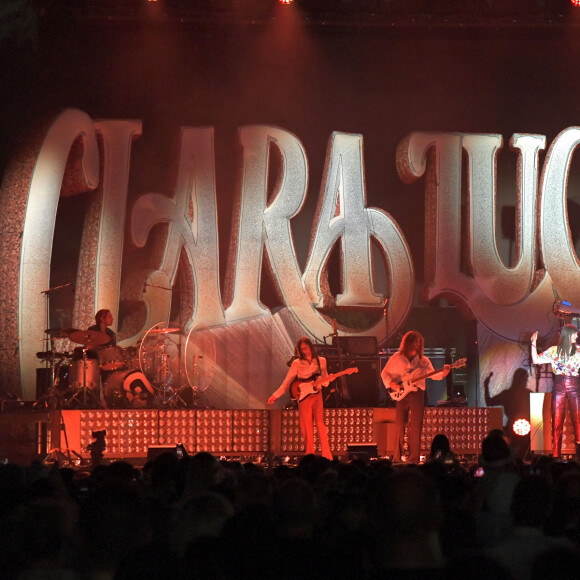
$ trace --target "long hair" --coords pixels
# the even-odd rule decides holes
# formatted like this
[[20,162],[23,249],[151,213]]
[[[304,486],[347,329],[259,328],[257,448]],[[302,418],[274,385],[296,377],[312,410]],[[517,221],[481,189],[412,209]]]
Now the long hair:
[[575,325],[571,324],[567,324],[562,327],[558,344],[557,349],[557,353],[559,358],[565,360],[575,354],[577,350],[576,345],[571,342],[571,337],[574,333],[578,333],[578,329]]
[[298,358],[303,360],[305,358],[302,352],[301,353],[301,348],[302,344],[306,344],[310,347],[312,355],[312,359],[315,360],[319,364],[319,360],[312,342],[309,337],[301,337],[297,342],[295,348],[295,356]]
[[108,309],[100,309],[95,315],[95,320],[97,325],[104,321],[106,317],[110,312],[110,310]]
[[409,352],[414,348],[416,340],[418,342],[417,349],[417,354],[420,360],[423,356],[424,348],[424,340],[421,334],[415,331],[408,331],[403,337],[400,344],[399,353],[409,359],[410,359]]

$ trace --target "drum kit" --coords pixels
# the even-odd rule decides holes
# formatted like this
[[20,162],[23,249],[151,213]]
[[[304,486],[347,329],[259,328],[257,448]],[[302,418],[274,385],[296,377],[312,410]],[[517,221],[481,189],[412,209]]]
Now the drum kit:
[[[204,393],[212,380],[215,364],[215,345],[210,331],[206,328],[191,330],[182,349],[180,329],[159,323],[147,331],[135,346],[123,347],[110,344],[110,335],[96,330],[80,330],[73,328],[46,329],[46,350],[36,354],[47,366],[46,372],[50,377],[50,385],[34,404],[36,408],[62,409],[95,408],[125,409],[136,408],[209,408],[209,403]],[[61,339],[65,339],[78,346],[72,348],[72,353],[55,347],[70,343],[57,343]]]
[[110,338],[106,333],[95,330],[79,330],[71,328],[45,330],[52,347],[57,339],[67,339],[78,346],[71,351],[60,352],[54,348],[37,353],[37,357],[45,363],[50,370],[50,387],[35,403],[35,407],[54,409],[97,408],[152,408],[158,389],[141,370],[139,359],[139,346],[123,347],[109,345]]

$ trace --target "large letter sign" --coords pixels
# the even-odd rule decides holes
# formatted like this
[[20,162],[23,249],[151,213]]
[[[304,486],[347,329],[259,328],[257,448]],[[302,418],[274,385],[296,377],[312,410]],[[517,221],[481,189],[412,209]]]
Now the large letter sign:
[[[375,293],[371,255],[371,236],[377,241],[387,266],[389,298],[392,302],[388,312],[390,328],[398,328],[407,315],[412,303],[414,278],[411,256],[403,234],[390,215],[379,209],[366,207],[362,136],[334,133],[331,139],[324,173],[326,180],[319,204],[310,253],[304,276],[306,288],[314,305],[322,307],[327,296],[322,291],[321,281],[330,252],[337,240],[341,238],[343,283],[344,292],[336,297],[336,306],[351,307],[374,307],[383,305],[385,295]],[[366,329],[364,333],[383,337],[384,322],[380,322],[374,328]]]
[[4,388],[12,392],[22,384],[22,395],[28,399],[35,399],[37,351],[41,349],[46,322],[45,290],[50,289],[50,271],[52,244],[57,207],[68,159],[74,143],[79,138],[82,144],[82,155],[73,168],[79,177],[69,194],[95,189],[99,181],[99,155],[96,134],[92,120],[82,111],[67,110],[50,121],[41,142],[37,138],[34,144],[38,149],[34,157],[27,151],[17,157],[7,172],[3,183],[1,200],[5,220],[12,225],[4,229],[1,249],[4,266],[2,315],[6,317],[1,332],[4,345],[16,345],[17,358],[11,350],[2,350],[0,363]]
[[[401,178],[407,182],[426,174],[427,221],[433,224],[426,229],[426,299],[430,300],[438,296],[446,296],[465,305],[481,323],[498,336],[511,341],[517,341],[526,329],[548,330],[550,323],[545,316],[553,301],[552,283],[548,272],[544,272],[538,279],[535,260],[536,236],[536,189],[538,166],[537,157],[545,142],[543,136],[519,135],[514,137],[514,146],[521,150],[519,166],[528,173],[521,172],[518,196],[518,225],[517,264],[509,269],[498,256],[495,240],[495,158],[502,139],[492,135],[440,134],[415,133],[406,138],[399,146],[397,161]],[[469,158],[467,203],[469,208],[468,223],[462,224],[461,187],[462,149],[466,150]],[[462,261],[462,247],[466,249],[467,261]],[[464,240],[461,235],[462,227],[467,234]]]
[[159,322],[169,320],[171,304],[171,288],[174,284],[180,253],[184,248],[193,278],[193,302],[194,308],[191,320],[185,322],[185,330],[189,330],[195,323],[209,325],[222,324],[225,320],[220,298],[218,237],[214,163],[213,158],[213,128],[200,129],[186,128],[182,130],[182,137],[178,180],[174,199],[158,193],[151,193],[141,196],[135,205],[131,217],[131,231],[133,243],[141,248],[145,244],[150,230],[157,223],[164,222],[168,224],[168,234],[160,267],[147,278],[148,291],[142,296],[147,305],[148,316],[144,329]]
[[[47,322],[46,290],[50,288],[52,245],[59,196],[88,195],[72,323],[82,329],[88,325],[98,308],[109,308],[120,321],[119,335],[124,344],[134,344],[151,326],[168,320],[177,307],[172,302],[177,273],[186,278],[179,307],[180,326],[184,335],[201,327],[221,337],[237,329],[237,337],[261,335],[277,346],[260,350],[281,359],[300,333],[322,341],[333,329],[327,312],[334,308],[384,311],[388,318],[363,329],[340,327],[341,334],[362,333],[384,339],[387,327],[391,337],[402,329],[413,302],[415,281],[412,257],[403,232],[388,211],[409,182],[425,178],[425,282],[420,299],[425,303],[443,296],[464,307],[497,341],[516,343],[532,330],[549,331],[553,323],[550,314],[555,295],[575,301],[580,277],[580,264],[574,247],[567,214],[567,181],[573,154],[580,143],[580,127],[564,129],[548,148],[540,177],[540,155],[547,145],[542,135],[514,134],[509,145],[518,153],[515,256],[511,265],[502,260],[497,242],[497,165],[504,138],[497,134],[411,133],[398,145],[396,166],[403,183],[400,191],[383,191],[383,208],[368,207],[362,135],[333,132],[329,139],[315,216],[309,232],[310,245],[303,271],[296,252],[293,221],[303,208],[308,195],[309,171],[306,150],[297,136],[283,129],[265,125],[245,126],[238,132],[243,153],[240,189],[233,197],[234,214],[229,249],[219,248],[214,132],[212,128],[182,127],[175,192],[151,192],[128,198],[132,141],[141,135],[140,120],[92,120],[82,111],[67,110],[54,117],[7,168],[1,190],[3,283],[0,364],[0,387],[34,400],[36,352],[41,350]],[[260,301],[262,262],[269,267],[283,307],[273,313]],[[235,385],[237,403],[260,381],[260,367],[234,378],[223,365],[220,378]],[[329,260],[334,247],[340,251],[340,290],[335,297],[330,293]],[[376,288],[372,246],[379,248],[387,274],[385,287]],[[271,371],[248,400],[257,405],[284,369]],[[147,266],[132,264],[127,252],[147,252]],[[222,299],[219,263],[226,251],[229,255]],[[125,326],[122,305],[131,301],[139,306]],[[274,192],[267,191],[275,168],[279,168]],[[230,357],[244,360],[247,343]],[[266,354],[254,365],[270,365]],[[272,163],[272,153],[280,157],[280,163]],[[228,355],[225,339],[221,355]]]

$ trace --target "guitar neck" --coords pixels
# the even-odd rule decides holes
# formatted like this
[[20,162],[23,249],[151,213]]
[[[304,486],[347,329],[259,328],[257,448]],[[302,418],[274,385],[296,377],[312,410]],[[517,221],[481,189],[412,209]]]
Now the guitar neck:
[[345,371],[340,371],[340,372],[327,375],[326,377],[322,377],[313,382],[312,385],[313,387],[322,385],[324,383],[332,381],[341,376],[347,374],[347,372]]
[[[444,370],[445,367],[441,367],[443,368],[436,369],[432,371],[414,378],[410,380],[411,384],[427,378],[436,374]],[[459,368],[466,365],[465,364],[466,359],[462,359],[458,360],[453,363],[449,365],[449,370]]]
[[411,382],[414,383],[427,378],[428,378],[440,372],[444,369],[436,369],[432,371],[419,376],[412,379]]

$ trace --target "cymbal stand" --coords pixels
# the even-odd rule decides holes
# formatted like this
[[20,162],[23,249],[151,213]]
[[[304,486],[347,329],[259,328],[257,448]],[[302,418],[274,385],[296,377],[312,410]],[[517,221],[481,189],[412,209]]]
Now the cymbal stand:
[[37,399],[33,405],[33,409],[37,409],[44,408],[50,410],[60,409],[62,407],[63,395],[59,390],[60,379],[59,378],[59,372],[63,361],[56,362],[54,347],[52,347],[50,358],[44,362],[49,364],[50,372],[50,381],[48,390],[43,395]]
[[171,384],[172,378],[171,372],[169,368],[168,359],[171,357],[165,352],[165,345],[161,345],[161,364],[158,370],[158,376],[157,387],[158,393],[155,398],[154,405],[162,407],[172,407],[177,408],[181,406],[185,407],[186,403],[181,397],[173,388]]
[[[37,409],[44,408],[50,410],[61,409],[61,396],[57,389],[56,380],[57,369],[56,369],[53,339],[47,330],[45,331],[44,348],[45,353],[51,351],[51,356],[49,360],[44,362],[49,362],[51,371],[50,374],[50,382],[48,390],[33,404],[33,409]],[[50,295],[52,291],[60,289],[62,286],[54,288],[48,289],[42,292],[45,296],[45,318],[46,330],[50,328]]]
[[[87,355],[88,347],[83,345],[82,353],[83,351],[82,362],[83,371],[82,374],[82,385],[71,398],[68,403],[69,405],[74,401],[80,404],[81,408],[85,409],[90,408],[102,408],[98,397],[93,390],[87,387],[87,379],[86,374],[88,366],[88,360]],[[89,397],[93,403],[89,408],[88,403]],[[82,401],[78,398],[82,395]]]
[[187,388],[191,388],[192,392],[192,407],[198,409],[206,409],[210,408],[207,398],[202,390],[200,390],[199,379],[198,359],[203,359],[203,355],[193,355],[193,378],[191,387],[185,386],[178,390],[178,393]]

